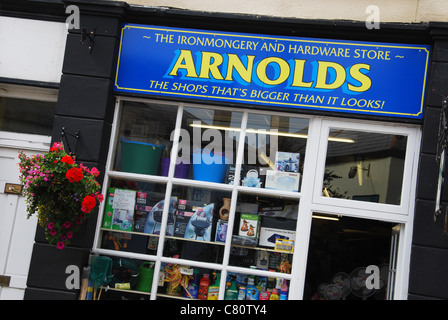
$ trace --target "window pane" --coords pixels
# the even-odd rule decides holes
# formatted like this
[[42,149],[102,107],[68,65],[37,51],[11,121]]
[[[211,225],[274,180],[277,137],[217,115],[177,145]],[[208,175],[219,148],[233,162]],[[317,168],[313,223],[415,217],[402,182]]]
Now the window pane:
[[332,129],[329,137],[323,186],[323,195],[331,197],[398,205],[400,205],[407,138],[406,136],[348,130]]
[[308,119],[304,119],[263,114],[250,114],[248,120],[245,149],[245,158],[242,168],[240,185],[250,187],[255,187],[279,190],[284,191],[299,191],[304,159],[308,132]]
[[56,102],[52,102],[31,100],[10,98],[0,97],[0,130],[4,131],[35,134],[50,136],[51,137],[56,106]]
[[221,183],[229,183],[229,178],[228,167],[236,163],[236,155],[241,125],[242,113],[222,110],[217,110],[198,108],[185,108],[183,116],[182,129],[180,137],[178,158],[177,165],[184,164],[192,164],[189,175],[183,177],[203,181]]
[[127,101],[123,103],[123,108],[119,126],[118,139],[116,147],[117,152],[113,170],[120,170],[126,172],[154,175],[166,175],[168,166],[163,166],[169,164],[169,158],[172,145],[171,135],[175,128],[177,113],[177,108],[169,105],[160,105],[149,103],[133,102]]
[[[379,221],[336,216],[331,216],[315,213],[313,216],[306,275],[304,299],[325,300],[386,300],[389,275],[390,274],[392,283],[393,271],[389,266],[394,224]],[[365,270],[369,266],[379,267],[375,271]],[[375,275],[367,281],[366,278],[371,275]]]
[[274,272],[291,273],[292,264],[292,256],[294,251],[299,201],[270,197],[264,197],[255,195],[239,193],[237,204],[235,211],[235,217],[232,236],[232,246],[229,261],[230,265],[249,268],[254,266],[260,269],[267,270]]
[[[231,193],[229,192],[212,189],[180,186],[173,186],[172,197],[176,209],[172,218],[168,222],[168,231],[165,243],[163,255],[167,257],[176,257],[197,261],[218,263],[222,263],[227,230],[228,215],[230,208],[230,203]],[[225,215],[225,209],[227,209],[227,215]]]
[[161,184],[124,180],[112,179],[105,198],[105,207],[102,221],[101,248],[121,251],[156,255],[162,219],[161,213],[163,209],[165,196],[165,185]]

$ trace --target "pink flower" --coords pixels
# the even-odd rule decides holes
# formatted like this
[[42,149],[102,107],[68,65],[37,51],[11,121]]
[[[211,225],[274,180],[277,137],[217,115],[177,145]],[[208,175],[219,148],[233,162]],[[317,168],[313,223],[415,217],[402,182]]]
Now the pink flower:
[[66,228],[70,228],[70,222],[68,221],[66,221],[63,226]]
[[58,241],[56,245],[57,249],[63,249],[64,248],[64,244],[61,240],[59,243]]
[[70,230],[67,234],[67,238],[70,239],[73,237],[73,232],[71,231]]
[[100,172],[97,168],[93,167],[90,171],[90,173],[96,177],[99,177],[97,176],[101,173]]
[[47,227],[47,228],[51,230],[51,228],[52,230],[54,226],[53,222],[50,222]]
[[51,228],[50,233],[52,236],[56,235],[57,231],[54,229],[52,229]]

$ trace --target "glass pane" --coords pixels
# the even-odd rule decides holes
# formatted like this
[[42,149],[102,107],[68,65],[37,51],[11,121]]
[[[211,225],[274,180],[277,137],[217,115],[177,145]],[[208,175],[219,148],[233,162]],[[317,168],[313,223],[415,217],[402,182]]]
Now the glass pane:
[[232,246],[229,261],[230,265],[250,268],[254,266],[261,269],[274,272],[289,273],[291,272],[292,255],[294,250],[294,245],[299,201],[245,194],[240,194],[238,198],[232,236]]
[[158,105],[151,103],[133,102],[127,101],[123,103],[122,115],[119,126],[118,139],[116,147],[117,152],[114,167],[113,169],[127,172],[154,175],[167,175],[169,162],[170,151],[172,146],[171,135],[175,128],[177,113],[177,107],[166,105]]
[[300,190],[301,175],[303,174],[303,162],[305,157],[305,153],[308,131],[308,119],[303,119],[290,117],[276,116],[265,114],[250,114],[248,120],[245,149],[245,158],[242,168],[240,185],[250,187],[254,187],[296,192]]
[[[153,281],[154,269],[154,262],[144,261],[136,259],[125,258],[109,256],[93,256],[91,266],[91,278],[95,277],[102,282],[101,287],[97,289],[94,295],[100,300],[150,300],[150,295]],[[98,276],[97,272],[103,272],[105,280]],[[110,270],[109,274],[105,271]]]
[[113,179],[110,184],[105,200],[105,208],[103,216],[101,240],[100,247],[113,250],[156,255],[157,250],[161,221],[162,218],[160,214],[163,209],[163,204],[165,196],[165,185],[161,184],[133,181]]
[[172,220],[168,224],[167,234],[172,235],[166,237],[163,255],[169,257],[177,257],[197,261],[218,263],[222,263],[227,230],[228,213],[230,209],[230,203],[231,193],[219,190],[189,187],[179,186],[173,186],[172,198],[175,203],[175,213]]
[[398,205],[401,201],[401,195],[407,139],[406,136],[338,129],[331,129],[329,138],[323,186],[323,195],[331,197]]
[[226,279],[225,300],[287,300],[289,292],[289,281],[285,279],[274,277],[259,276],[240,273],[229,272]]
[[[219,270],[192,267],[184,265],[170,264],[162,263],[160,273],[157,295],[157,300],[165,300],[166,298],[181,297],[186,299],[203,300],[218,300],[221,274]],[[178,281],[180,277],[182,277],[182,281]]]
[[56,102],[52,102],[31,100],[11,98],[0,97],[0,130],[4,131],[35,134],[50,136],[52,135],[53,122],[56,108]]
[[183,117],[182,128],[179,145],[178,164],[192,164],[190,174],[182,177],[196,180],[220,183],[229,183],[229,179],[228,166],[236,163],[236,155],[241,125],[242,113],[228,111],[197,108],[185,108]]
[[[389,275],[393,276],[393,268],[389,268],[389,260],[391,256],[391,247],[394,224],[372,220],[335,216],[328,216],[317,213],[313,215],[307,266],[304,299],[325,300],[386,300]],[[370,266],[371,270],[366,268]]]

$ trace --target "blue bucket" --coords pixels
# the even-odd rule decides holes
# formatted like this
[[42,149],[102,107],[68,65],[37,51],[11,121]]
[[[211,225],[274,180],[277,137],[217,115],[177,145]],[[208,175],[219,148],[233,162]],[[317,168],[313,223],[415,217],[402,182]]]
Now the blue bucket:
[[209,150],[199,149],[195,149],[193,152],[193,179],[196,180],[212,182],[220,183],[224,183],[227,166],[225,155],[215,154]]

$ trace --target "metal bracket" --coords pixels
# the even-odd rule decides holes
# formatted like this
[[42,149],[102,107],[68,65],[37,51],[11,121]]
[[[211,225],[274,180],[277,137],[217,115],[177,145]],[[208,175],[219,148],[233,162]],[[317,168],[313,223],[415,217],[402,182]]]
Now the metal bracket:
[[446,153],[448,142],[448,97],[443,97],[441,112],[439,123],[438,142],[437,146],[436,161],[438,162],[439,166],[438,184],[436,198],[436,202],[435,209],[433,217],[435,223],[442,212],[441,201],[441,193],[444,182],[445,167]]
[[[90,31],[90,33],[88,33],[86,28],[84,27],[85,28],[81,28],[81,44],[84,44],[85,39],[89,39],[89,45],[88,50],[89,48],[89,54],[93,49],[94,42],[95,36],[95,31]],[[95,29],[96,31],[96,28]]]
[[[80,134],[80,130],[79,129],[73,134],[66,132],[66,131],[65,127],[62,127],[61,136],[62,143],[65,138],[65,142],[64,145],[67,145],[69,153],[70,154],[74,156],[76,156],[78,147],[79,138]],[[75,138],[76,139],[75,144],[75,150],[73,153],[70,145],[70,144],[66,136],[68,135]]]

